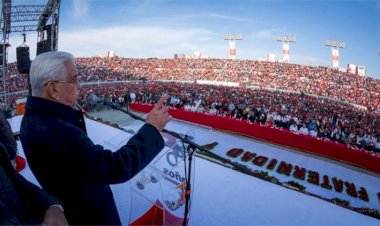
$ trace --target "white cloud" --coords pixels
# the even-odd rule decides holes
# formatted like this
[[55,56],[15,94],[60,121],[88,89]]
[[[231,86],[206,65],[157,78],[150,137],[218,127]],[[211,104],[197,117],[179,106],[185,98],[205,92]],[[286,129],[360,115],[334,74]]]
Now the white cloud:
[[254,34],[256,36],[259,38],[264,39],[273,39],[279,35],[280,35],[282,31],[283,33],[283,29],[275,28],[271,28],[273,29],[262,30]]
[[63,51],[67,51],[73,53],[76,57],[85,56],[95,56],[104,53],[109,50],[115,50],[117,55],[128,57],[147,57],[170,58],[176,53],[181,53],[190,54],[194,51],[206,52],[207,46],[212,44],[207,40],[213,40],[213,38],[206,38],[216,36],[212,32],[202,29],[195,28],[189,29],[175,29],[164,27],[144,27],[121,26],[101,29],[90,29],[73,32],[60,32],[59,49]]
[[206,13],[205,15],[209,17],[220,19],[229,20],[237,21],[242,22],[247,22],[249,21],[243,18],[231,16],[224,15],[213,13]]
[[89,4],[89,0],[74,0],[73,3],[72,8],[73,6],[73,16],[77,18],[80,17],[87,16],[88,14]]
[[[228,45],[219,35],[204,29],[195,28],[185,29],[179,29],[167,27],[159,27],[147,26],[143,27],[131,26],[120,26],[114,27],[95,29],[86,29],[70,32],[60,31],[58,49],[61,51],[66,51],[71,53],[76,57],[87,57],[100,55],[104,55],[109,50],[114,50],[116,54],[123,57],[142,58],[154,57],[161,58],[172,58],[175,53],[190,55],[195,51],[199,51],[205,56],[227,58],[228,54]],[[16,47],[22,44],[22,35],[16,36],[14,34],[11,38],[12,41],[11,46],[8,50],[8,62],[16,62]],[[27,38],[27,44],[30,48],[30,55],[31,61],[36,57],[36,46],[37,34],[30,34]]]

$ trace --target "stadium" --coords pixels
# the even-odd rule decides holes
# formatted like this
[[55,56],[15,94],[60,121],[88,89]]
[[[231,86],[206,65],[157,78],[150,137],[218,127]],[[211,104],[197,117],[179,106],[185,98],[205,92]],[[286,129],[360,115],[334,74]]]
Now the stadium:
[[[366,74],[366,67],[358,64],[349,64],[341,68],[339,50],[346,47],[344,41],[326,40],[325,45],[331,48],[331,66],[299,64],[290,60],[290,45],[297,45],[295,36],[279,36],[275,39],[282,44],[281,57],[270,54],[265,58],[251,59],[240,59],[237,51],[242,35],[226,35],[228,57],[202,56],[198,51],[187,56],[173,52],[171,58],[141,57],[125,57],[118,54],[118,50],[108,50],[104,56],[76,56],[80,96],[78,103],[85,112],[89,136],[97,143],[113,151],[130,138],[130,131],[137,131],[142,124],[130,119],[121,110],[129,110],[142,116],[149,112],[163,93],[169,96],[166,105],[170,108],[169,112],[174,118],[166,128],[188,136],[205,149],[195,151],[193,187],[189,215],[186,223],[190,225],[336,225],[380,225],[380,80],[374,76]],[[144,224],[182,224],[185,204],[174,205],[167,200],[176,199],[178,187],[169,184],[170,180],[177,186],[184,180],[188,180],[186,173],[177,165],[177,157],[183,162],[188,161],[188,156],[175,156],[176,164],[170,164],[169,152],[175,153],[176,143],[172,138],[166,137],[167,146],[155,162],[129,182],[112,186],[117,205],[123,224],[139,225]],[[11,39],[9,34],[20,28],[14,26],[19,8],[28,17],[27,6],[11,6],[11,0],[3,2],[2,7],[1,90],[1,106],[12,126],[13,132],[19,132],[26,99],[29,94],[28,72],[32,58],[27,45],[17,47],[17,62],[8,62]],[[61,1],[48,0],[45,6],[34,9],[46,17],[33,18],[39,22],[28,32],[37,31],[36,55],[49,51],[58,51],[58,20]],[[34,183],[39,184],[27,164],[20,169],[21,174]],[[18,144],[20,159],[25,158],[20,141]],[[156,178],[147,180],[144,175]]]

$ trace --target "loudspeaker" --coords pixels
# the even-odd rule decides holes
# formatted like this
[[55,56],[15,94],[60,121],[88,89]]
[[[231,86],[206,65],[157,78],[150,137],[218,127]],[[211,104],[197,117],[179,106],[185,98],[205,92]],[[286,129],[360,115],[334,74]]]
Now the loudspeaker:
[[45,46],[44,42],[46,41],[41,41],[37,42],[36,56],[37,55],[41,54],[45,52]]
[[52,39],[47,39],[49,40],[45,40],[45,44],[44,49],[45,47],[45,52],[47,52],[52,51],[51,40]]
[[31,64],[30,58],[29,47],[25,46],[21,46],[16,48],[17,66],[18,70],[20,74],[28,74]]
[[46,47],[48,50],[49,51],[56,50],[57,42],[57,32],[54,28],[54,26],[53,24],[49,24],[44,27],[44,30],[46,30],[47,37],[46,38],[46,45],[49,45]]
[[37,42],[37,48],[36,55],[37,55],[47,52],[52,51],[51,42],[50,40],[42,40],[44,41]]

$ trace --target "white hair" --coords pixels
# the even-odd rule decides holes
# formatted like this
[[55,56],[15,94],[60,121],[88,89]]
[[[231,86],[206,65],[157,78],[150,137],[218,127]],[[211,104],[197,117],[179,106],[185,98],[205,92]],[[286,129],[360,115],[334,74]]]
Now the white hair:
[[72,54],[66,52],[62,52],[58,51],[59,52],[48,52],[38,55],[33,61],[31,65],[30,72],[30,80],[32,92],[32,96],[41,96],[44,90],[44,86],[50,81],[60,81],[65,79],[68,75],[68,71],[65,65],[65,62],[74,62],[74,58]]

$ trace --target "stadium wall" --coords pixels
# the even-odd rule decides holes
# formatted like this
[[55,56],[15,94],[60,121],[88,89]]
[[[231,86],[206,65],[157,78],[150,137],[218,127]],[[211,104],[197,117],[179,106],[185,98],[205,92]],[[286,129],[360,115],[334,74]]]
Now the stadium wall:
[[[299,150],[356,166],[380,174],[380,157],[374,153],[363,150],[350,148],[344,144],[339,143],[332,141],[324,140],[312,137],[307,135],[295,134],[289,131],[275,128],[254,123],[223,117],[195,112],[186,111],[179,109],[170,109],[169,113],[175,118],[208,126],[212,127],[212,128],[246,136],[253,138]],[[149,112],[153,106],[149,104],[144,104],[134,103],[130,105],[130,109],[141,112]]]

